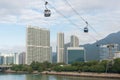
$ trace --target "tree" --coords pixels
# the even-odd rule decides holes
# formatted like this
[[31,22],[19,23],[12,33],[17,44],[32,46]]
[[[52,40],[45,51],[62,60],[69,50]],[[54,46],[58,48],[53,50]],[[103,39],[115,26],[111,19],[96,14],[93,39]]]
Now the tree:
[[75,62],[70,65],[80,67],[85,65],[85,62]]
[[32,73],[33,71],[32,67],[28,67],[28,69],[27,69],[29,73]]
[[111,69],[111,72],[120,73],[120,58],[118,58],[114,60],[114,63]]
[[38,70],[39,64],[40,63],[34,61],[29,65],[31,66],[33,70]]
[[90,72],[105,72],[105,67],[102,65],[94,65],[90,67]]
[[86,63],[83,65],[87,66],[91,66],[96,65],[100,62],[96,61],[88,61],[90,62],[84,62]]
[[38,72],[42,72],[43,70],[44,69],[40,66],[39,65]]
[[54,69],[56,71],[60,72],[64,69],[60,66],[55,66]]
[[82,69],[83,72],[89,72],[90,71],[90,67],[88,66],[83,66]]
[[22,71],[27,71],[28,66],[27,65],[23,65]]
[[108,60],[102,60],[99,64],[104,66],[105,68],[108,62]]

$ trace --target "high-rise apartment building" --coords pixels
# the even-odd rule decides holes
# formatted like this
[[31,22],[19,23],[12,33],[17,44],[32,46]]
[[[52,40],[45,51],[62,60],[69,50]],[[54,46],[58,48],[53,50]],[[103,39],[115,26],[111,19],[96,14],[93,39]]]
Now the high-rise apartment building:
[[79,40],[77,36],[73,35],[71,36],[71,40],[70,44],[71,42],[71,47],[79,47]]
[[58,33],[57,36],[57,62],[59,63],[63,63],[64,61],[64,33]]
[[41,62],[47,61],[50,61],[50,31],[46,29],[44,29],[37,27],[28,26],[27,29],[27,45],[25,46],[27,46],[26,61],[27,64],[31,64],[33,60],[34,61]]

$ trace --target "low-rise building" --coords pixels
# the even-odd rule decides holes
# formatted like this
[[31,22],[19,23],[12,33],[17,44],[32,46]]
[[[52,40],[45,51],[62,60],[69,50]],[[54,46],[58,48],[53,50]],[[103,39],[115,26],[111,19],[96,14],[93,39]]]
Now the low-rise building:
[[68,47],[67,50],[67,58],[68,56],[67,60],[68,58],[67,63],[70,64],[71,64],[75,62],[85,62],[86,58],[85,57],[85,49],[82,47]]

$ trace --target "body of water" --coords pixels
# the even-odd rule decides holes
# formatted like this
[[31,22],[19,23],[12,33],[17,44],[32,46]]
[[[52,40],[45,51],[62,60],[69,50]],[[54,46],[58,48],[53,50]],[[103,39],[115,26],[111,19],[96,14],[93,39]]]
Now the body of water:
[[0,80],[120,80],[118,79],[110,79],[102,78],[98,78],[84,77],[79,77],[67,76],[63,76],[49,75],[44,75],[30,74],[0,74]]

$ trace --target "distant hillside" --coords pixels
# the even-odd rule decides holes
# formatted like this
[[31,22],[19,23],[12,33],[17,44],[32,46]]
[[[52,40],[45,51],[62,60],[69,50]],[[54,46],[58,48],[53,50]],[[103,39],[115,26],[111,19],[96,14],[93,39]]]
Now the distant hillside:
[[[81,46],[85,47],[86,51],[87,60],[99,60],[99,47],[95,46],[97,45],[106,44],[112,43],[119,44],[120,46],[120,31],[116,33],[113,33],[109,35],[103,39],[100,40],[95,43],[91,44],[86,44]],[[119,45],[119,49],[120,51],[120,47]]]

